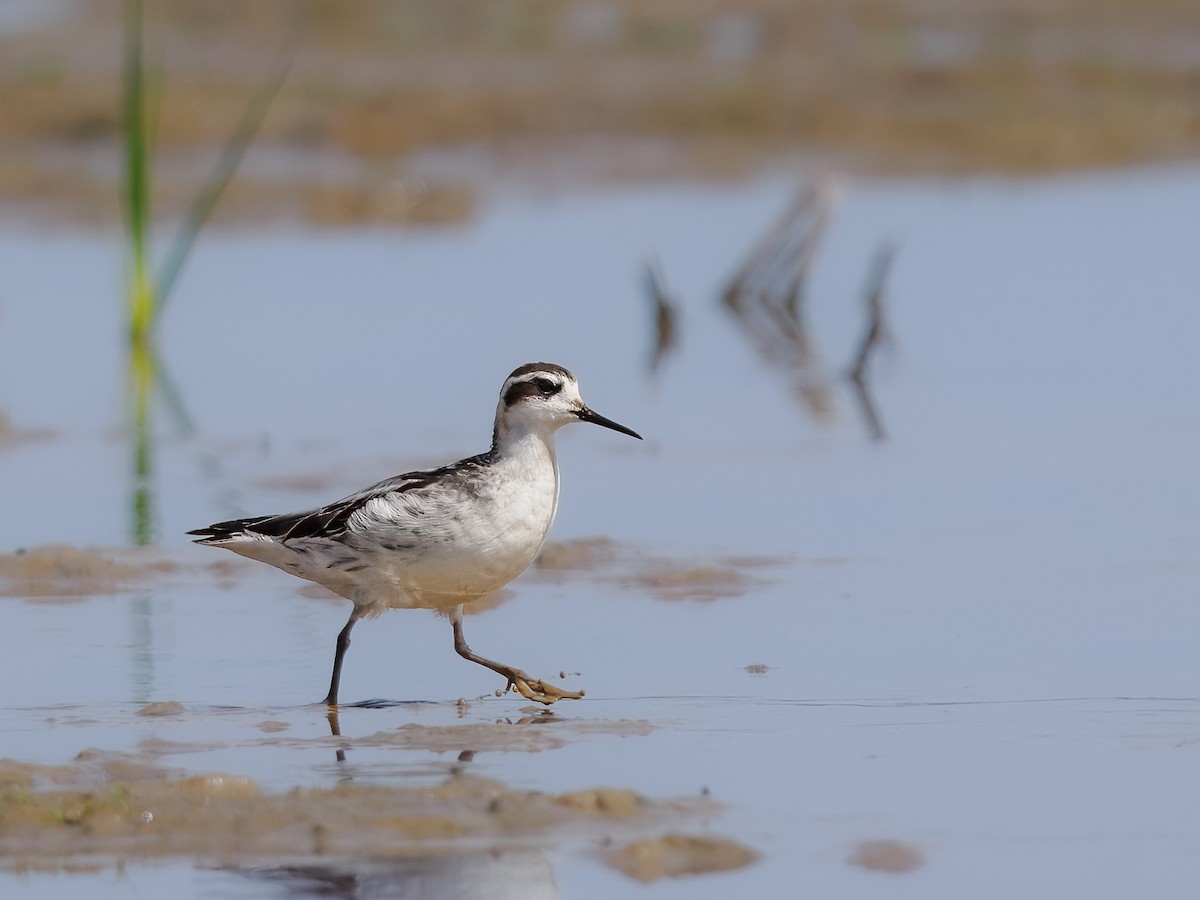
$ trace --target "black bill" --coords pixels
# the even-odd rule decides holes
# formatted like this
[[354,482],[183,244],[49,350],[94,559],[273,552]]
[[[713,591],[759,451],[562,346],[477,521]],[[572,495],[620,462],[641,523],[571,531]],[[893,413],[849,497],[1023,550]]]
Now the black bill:
[[622,433],[633,437],[642,440],[642,436],[630,429],[597,413],[585,406],[577,412],[578,417],[583,421],[593,423]]

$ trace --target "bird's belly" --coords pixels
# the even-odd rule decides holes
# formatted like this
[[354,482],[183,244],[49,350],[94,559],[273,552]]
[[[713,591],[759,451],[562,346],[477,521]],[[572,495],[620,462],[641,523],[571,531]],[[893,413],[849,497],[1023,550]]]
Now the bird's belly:
[[521,574],[533,559],[531,554],[521,557],[456,556],[418,560],[406,563],[379,562],[364,583],[367,593],[386,598],[388,607],[396,608],[422,607],[448,609],[461,603],[469,602],[502,587]]
[[386,529],[353,542],[366,567],[356,574],[360,587],[358,595],[374,607],[447,609],[497,590],[517,577],[533,562],[544,541],[554,515],[554,494],[528,490],[499,496],[485,506],[486,512],[400,529],[389,535]]

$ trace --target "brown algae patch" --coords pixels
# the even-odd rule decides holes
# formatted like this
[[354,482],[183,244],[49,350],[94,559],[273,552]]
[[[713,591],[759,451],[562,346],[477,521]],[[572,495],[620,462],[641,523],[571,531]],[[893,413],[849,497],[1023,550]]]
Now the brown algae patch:
[[59,436],[54,430],[45,428],[22,428],[14,425],[3,412],[0,412],[0,450],[21,444],[51,440]]
[[918,847],[896,840],[884,839],[863,841],[856,846],[848,861],[851,865],[872,871],[901,874],[916,870],[924,864],[924,856]]
[[759,859],[759,853],[727,838],[676,834],[672,833],[660,837],[643,839],[629,844],[609,854],[606,859],[608,864],[629,876],[643,882],[652,882],[664,877],[677,878],[683,876],[736,870],[750,865]]
[[760,582],[731,567],[709,566],[682,566],[672,563],[658,563],[654,567],[629,578],[629,587],[644,590],[663,600],[710,600],[741,596]]
[[176,565],[168,560],[134,554],[125,559],[101,551],[65,545],[45,545],[0,555],[0,596],[40,598],[70,598],[121,593],[152,577],[176,570]]
[[251,779],[221,773],[145,780],[97,779],[89,789],[64,789],[54,784],[65,777],[60,768],[0,762],[0,854],[12,865],[46,858],[199,856],[229,858],[332,856],[361,859],[406,856],[434,850],[439,842],[485,839],[555,837],[599,827],[608,835],[614,825],[641,829],[665,818],[713,808],[703,800],[653,801],[626,789],[604,788],[558,795],[515,789],[492,779],[456,774],[436,786],[414,787],[345,783],[333,787],[299,788],[281,793],[266,793]]
[[[73,766],[54,769],[58,776],[54,783],[61,787],[82,790],[99,783],[118,782],[154,782],[163,780],[171,775],[172,771],[160,763],[160,757],[150,752],[119,752],[90,748],[81,751],[75,758]],[[39,784],[46,779],[39,767],[30,774]]]
[[177,701],[156,701],[147,704],[137,711],[137,716],[148,717],[157,717],[174,716],[183,714],[185,710],[183,704]]
[[579,573],[588,573],[606,582],[617,584],[628,589],[645,592],[661,600],[713,600],[740,596],[768,582],[748,571],[783,564],[789,559],[739,555],[713,557],[700,561],[645,554],[636,549],[602,537],[548,543],[536,563],[536,571],[545,577],[560,580]]
[[552,541],[547,543],[535,563],[537,569],[545,573],[566,573],[597,570],[600,566],[616,563],[626,549],[609,538],[595,537],[563,541]]

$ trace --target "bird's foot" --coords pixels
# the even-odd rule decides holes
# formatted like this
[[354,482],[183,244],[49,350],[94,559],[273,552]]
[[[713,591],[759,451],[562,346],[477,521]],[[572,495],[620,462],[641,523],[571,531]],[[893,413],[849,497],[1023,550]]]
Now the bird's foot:
[[522,670],[515,668],[502,673],[508,679],[504,690],[496,693],[501,694],[514,689],[528,700],[550,705],[561,699],[582,699],[585,695],[584,690],[577,691],[567,690],[539,679],[532,679]]

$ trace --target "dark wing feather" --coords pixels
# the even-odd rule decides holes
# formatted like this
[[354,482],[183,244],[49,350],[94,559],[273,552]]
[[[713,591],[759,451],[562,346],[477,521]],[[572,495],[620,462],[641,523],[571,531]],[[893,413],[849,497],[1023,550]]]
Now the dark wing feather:
[[285,541],[293,538],[320,537],[335,539],[343,533],[350,517],[372,499],[392,493],[399,493],[427,486],[452,473],[485,465],[490,461],[490,454],[486,453],[434,470],[409,472],[384,480],[331,504],[312,510],[301,512],[230,520],[187,532],[200,537],[199,544],[220,541],[248,531]]
[[259,523],[267,521],[272,518],[270,515],[225,521],[202,528],[188,531],[187,535],[198,535],[207,538],[220,538],[229,536],[252,528]]

